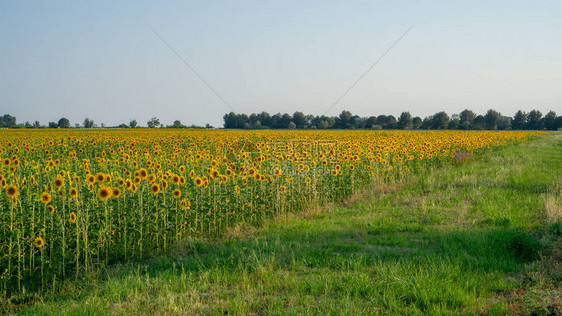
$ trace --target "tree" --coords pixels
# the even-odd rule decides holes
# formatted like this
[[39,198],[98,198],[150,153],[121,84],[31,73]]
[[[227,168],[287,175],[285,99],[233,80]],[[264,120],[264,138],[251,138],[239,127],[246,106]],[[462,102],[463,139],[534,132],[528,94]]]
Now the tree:
[[449,121],[449,117],[446,112],[442,111],[433,115],[432,120],[432,128],[435,129],[447,129]]
[[32,124],[28,121],[26,121],[24,126],[26,127],[24,128],[32,128]]
[[92,128],[94,125],[94,121],[88,118],[85,118],[83,124],[84,128]]
[[378,125],[382,127],[383,129],[386,125],[387,117],[386,115],[378,115],[376,121],[376,125]]
[[249,122],[249,118],[248,115],[244,114],[240,115],[239,114],[238,119],[237,128],[245,128],[245,125]]
[[137,126],[137,121],[134,119],[129,122],[129,127],[132,128],[136,128]]
[[169,127],[174,128],[185,128],[185,127],[181,122],[180,120],[175,120],[171,126]]
[[540,124],[541,122],[542,113],[540,111],[536,110],[531,110],[533,111],[529,112],[527,120],[527,128],[530,129],[537,130],[541,128]]
[[160,122],[158,118],[154,117],[147,122],[148,129],[149,128],[156,128],[160,126]]
[[466,109],[459,114],[459,127],[466,130],[471,128],[472,123],[476,116],[474,112],[470,110]]
[[270,127],[274,129],[279,128],[282,117],[280,113],[278,113],[271,116],[269,128]]
[[258,125],[262,125],[260,124],[262,123],[258,124],[259,119],[257,114],[253,113],[249,116],[248,128],[254,128]]
[[413,126],[412,117],[410,113],[408,112],[402,112],[398,120],[398,128],[403,129],[411,129]]
[[512,128],[511,122],[511,118],[507,116],[500,116],[498,122],[497,126],[498,130],[511,130]]
[[317,128],[320,129],[328,129],[333,127],[335,123],[334,119],[333,118],[322,115],[323,116],[318,116],[313,119],[311,124]]
[[265,127],[272,127],[272,120],[270,114],[264,111],[262,111],[258,116],[259,121],[260,121],[262,126]]
[[431,129],[433,120],[433,116],[428,116],[423,119],[421,127],[423,129]]
[[230,112],[230,113],[224,115],[223,118],[224,123],[223,126],[224,128],[231,129],[237,128],[237,123],[238,117],[234,112]]
[[36,128],[40,128],[41,126],[40,122],[36,120],[33,124],[33,127]]
[[129,128],[129,126],[127,124],[123,123],[122,123],[117,127],[122,128]]
[[58,127],[57,123],[53,122],[49,122],[48,125],[49,128],[56,128]]
[[397,122],[396,118],[392,115],[390,115],[386,117],[386,129],[393,129],[397,127]]
[[376,125],[377,118],[374,116],[370,116],[372,117],[367,118],[364,125],[366,126],[364,127],[370,129],[375,125]]
[[280,127],[278,128],[289,128],[289,125],[292,121],[292,117],[288,114],[286,113],[282,115],[280,122],[278,126]]
[[12,116],[8,114],[4,114],[0,119],[0,127],[12,128],[16,127],[17,123],[16,122],[16,117]]
[[448,129],[452,130],[456,130],[459,129],[460,125],[460,115],[458,114],[453,114],[451,117],[451,118],[448,125]]
[[306,119],[305,115],[301,112],[297,112],[299,111],[295,112],[294,113],[292,117],[292,121],[296,126],[297,128],[302,129],[306,123]]
[[558,116],[556,119],[556,124],[555,122],[556,130],[558,130],[562,129],[562,116]]
[[520,110],[518,111],[517,111],[513,118],[512,123],[512,128],[517,130],[521,130],[526,128],[527,114],[524,112]]
[[70,127],[70,123],[69,120],[63,117],[64,118],[61,118],[58,122],[57,127],[62,128],[68,128]]
[[472,129],[477,130],[481,130],[485,128],[486,120],[484,116],[483,115],[480,115],[476,116],[472,123]]
[[417,117],[414,117],[412,121],[413,129],[420,129],[422,125],[422,120],[419,116],[415,116]]
[[341,129],[347,129],[351,128],[352,124],[352,116],[351,112],[345,110],[341,112],[339,116],[335,118],[336,123],[334,127]]
[[553,111],[549,111],[544,117],[543,119],[542,126],[548,130],[556,130],[557,128],[556,123],[556,119],[557,117],[555,112]]
[[486,128],[489,130],[495,130],[498,128],[498,124],[500,120],[501,116],[501,114],[493,109],[489,109],[486,113],[485,117],[486,123]]

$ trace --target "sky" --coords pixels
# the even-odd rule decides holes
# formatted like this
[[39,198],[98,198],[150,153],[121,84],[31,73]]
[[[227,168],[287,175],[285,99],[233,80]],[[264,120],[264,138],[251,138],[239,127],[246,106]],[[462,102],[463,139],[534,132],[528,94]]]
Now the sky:
[[[222,116],[233,110],[237,113],[277,112],[337,115],[344,109],[361,116],[388,114],[398,116],[403,110],[422,117],[444,110],[451,115],[467,108],[483,115],[490,107],[510,117],[518,110],[562,111],[562,1],[449,1],[170,1],[0,1],[0,115],[5,113],[15,116],[19,122],[39,120],[43,125],[66,116],[73,126],[88,117],[98,124],[117,125],[135,119],[143,126],[153,116],[166,125],[178,119],[184,124],[223,126]],[[365,71],[413,24],[412,30],[330,111],[326,112]],[[231,106],[224,104],[150,28],[153,27]]]

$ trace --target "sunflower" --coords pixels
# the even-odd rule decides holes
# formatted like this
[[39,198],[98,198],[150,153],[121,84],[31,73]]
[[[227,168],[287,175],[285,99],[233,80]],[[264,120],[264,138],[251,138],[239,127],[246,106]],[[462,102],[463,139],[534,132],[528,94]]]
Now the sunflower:
[[3,161],[3,163],[5,166],[9,166],[11,164],[11,160],[9,158],[5,158]]
[[183,199],[180,203],[181,207],[185,210],[191,209],[190,208],[191,204],[189,200],[187,199]]
[[214,179],[216,179],[219,175],[219,174],[218,170],[213,170],[215,169],[211,170],[210,177]]
[[40,237],[37,237],[35,240],[34,244],[37,248],[41,248],[44,244],[44,240]]
[[30,178],[30,183],[33,187],[35,184],[35,177],[32,175]]
[[107,187],[103,187],[98,190],[98,198],[103,201],[107,201],[111,196],[111,192],[110,191]]
[[105,175],[101,172],[99,172],[95,177],[96,181],[101,183],[102,182],[105,180]]
[[139,174],[142,179],[146,179],[148,174],[147,173],[146,169],[142,168],[139,170]]
[[75,223],[77,218],[75,213],[73,212],[71,212],[69,218],[69,219],[71,223]]
[[172,177],[172,181],[175,185],[179,184],[180,181],[180,177],[177,175],[173,175]]
[[53,214],[55,210],[54,206],[50,205],[47,206],[49,214]]
[[60,188],[64,185],[64,180],[60,178],[56,178],[53,183],[55,187]]
[[95,178],[94,176],[90,174],[90,176],[89,174],[86,178],[87,182],[91,184],[95,182]]
[[196,177],[195,180],[195,185],[199,187],[202,185],[203,185],[203,181],[200,177]]
[[159,193],[160,192],[160,188],[158,184],[157,183],[153,183],[150,188],[150,191],[155,194]]
[[40,199],[41,199],[41,202],[45,203],[43,204],[48,204],[51,200],[51,195],[49,193],[45,192],[43,194],[42,192]]
[[119,198],[121,194],[121,192],[119,188],[113,188],[112,191],[112,196],[116,198]]
[[240,188],[237,184],[234,189],[235,189],[235,193],[238,194],[240,194]]
[[177,189],[172,192],[172,193],[174,197],[179,198],[181,197],[181,191],[178,189]]
[[9,185],[6,189],[6,194],[7,196],[15,199],[19,193],[17,187],[13,185]]

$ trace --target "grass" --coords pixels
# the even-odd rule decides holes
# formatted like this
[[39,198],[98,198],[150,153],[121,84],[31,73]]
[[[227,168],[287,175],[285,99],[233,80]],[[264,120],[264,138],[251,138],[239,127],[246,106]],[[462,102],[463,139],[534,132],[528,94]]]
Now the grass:
[[114,266],[103,274],[79,280],[70,280],[41,295],[25,295],[2,304],[5,312],[31,315],[44,314],[334,314],[556,314],[562,307],[562,133],[533,138],[530,142],[496,151],[483,157],[425,172],[419,176],[391,186],[376,186],[351,198],[345,204],[270,221],[260,228],[239,226],[221,240],[186,240],[172,253],[138,264]]

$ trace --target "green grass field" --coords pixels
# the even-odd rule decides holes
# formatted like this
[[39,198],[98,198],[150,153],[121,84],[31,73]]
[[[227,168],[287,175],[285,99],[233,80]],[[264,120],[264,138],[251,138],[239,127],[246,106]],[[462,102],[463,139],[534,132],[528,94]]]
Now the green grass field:
[[394,184],[376,186],[353,196],[344,204],[324,209],[315,208],[304,214],[271,220],[260,228],[242,226],[232,230],[221,240],[188,240],[166,256],[156,257],[142,263],[114,266],[102,274],[79,280],[69,280],[40,295],[22,295],[2,304],[3,312],[33,315],[46,314],[347,314],[559,314],[562,307],[562,133],[534,137],[530,142],[492,152],[483,157],[425,172],[417,177]]

